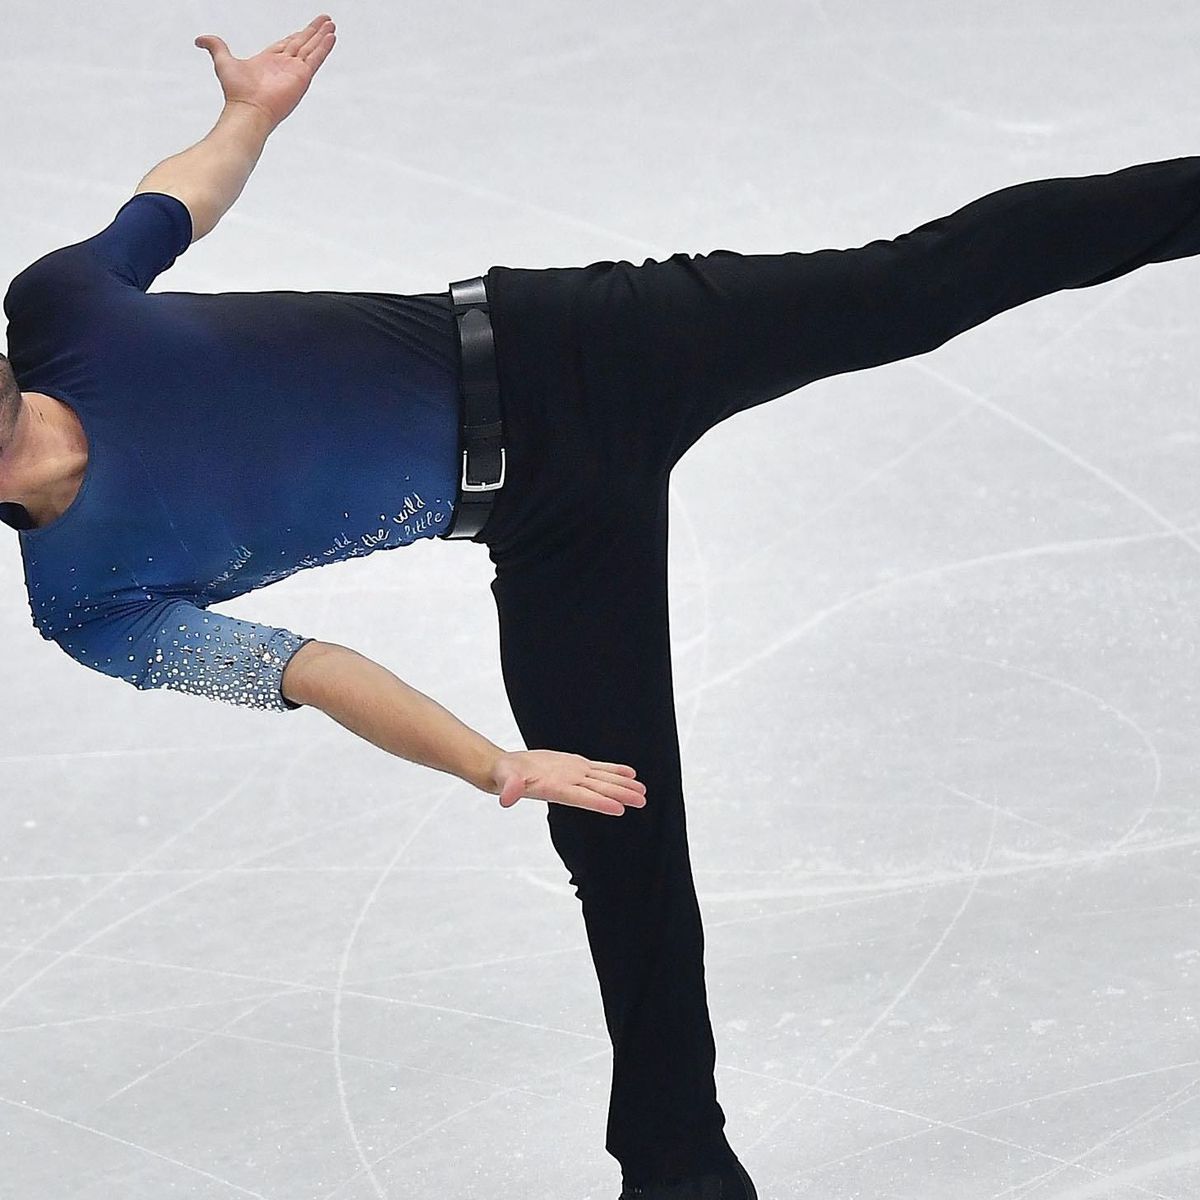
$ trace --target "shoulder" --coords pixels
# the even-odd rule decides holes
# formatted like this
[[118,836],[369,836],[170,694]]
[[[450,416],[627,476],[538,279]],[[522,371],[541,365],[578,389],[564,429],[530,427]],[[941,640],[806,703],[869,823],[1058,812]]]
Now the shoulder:
[[123,203],[105,227],[85,239],[49,251],[28,265],[11,280],[3,301],[4,314],[11,320],[23,311],[63,304],[91,291],[112,293],[115,286],[142,292],[190,246],[193,232],[192,213],[185,201],[169,192],[137,192]]
[[56,291],[56,266],[60,265],[63,249],[52,251],[31,263],[12,278],[3,298],[3,312],[11,322],[23,311],[35,306],[40,307],[48,299],[52,299]]

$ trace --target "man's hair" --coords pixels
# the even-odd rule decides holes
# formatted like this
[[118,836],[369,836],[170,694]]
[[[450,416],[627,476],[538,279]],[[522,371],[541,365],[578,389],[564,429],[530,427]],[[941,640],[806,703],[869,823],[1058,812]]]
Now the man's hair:
[[0,451],[5,449],[14,431],[21,401],[21,393],[7,356],[0,352]]

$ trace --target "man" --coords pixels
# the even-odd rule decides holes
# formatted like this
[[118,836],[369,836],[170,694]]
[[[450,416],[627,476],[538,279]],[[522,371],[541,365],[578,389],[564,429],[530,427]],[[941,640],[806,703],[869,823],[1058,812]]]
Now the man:
[[436,535],[456,495],[454,333],[446,297],[292,292],[146,295],[146,288],[196,236],[206,235],[240,191],[270,130],[291,111],[333,43],[332,22],[322,17],[245,63],[207,37],[227,104],[204,142],[154,169],[104,232],[42,258],[15,279],[5,299],[14,380],[27,392],[0,452],[0,494],[20,532],[34,622],[83,664],[142,687],[165,686],[275,711],[311,704],[386,750],[470,780],[508,806],[524,795],[546,800],[549,833],[581,903],[614,1055],[606,1148],[621,1163],[626,1197],[642,1200],[755,1200],[754,1186],[725,1138],[703,968],[703,930],[690,865],[671,669],[667,564],[669,474],[691,445],[725,419],[827,377],[926,353],[1000,313],[1057,290],[1095,286],[1148,264],[1200,254],[1200,156],[1140,164],[1109,174],[1033,181],[1006,187],[898,237],[850,249],[749,256],[730,251],[549,269],[490,268],[486,278],[510,475],[478,538],[492,556],[504,686],[526,746],[570,748],[504,752],[353,650],[208,612],[207,606],[307,567]]
[[[165,687],[248,707],[284,712],[310,704],[389,752],[461,777],[510,807],[523,795],[618,815],[645,799],[632,769],[548,751],[506,753],[379,665],[347,647],[207,611],[209,605],[309,568],[443,534],[455,502],[458,423],[454,330],[448,297],[301,292],[145,295],[148,286],[194,241],[208,235],[241,192],[270,134],[295,108],[336,41],[334,22],[324,14],[249,60],[236,59],[218,36],[196,38],[211,54],[226,100],[216,126],[200,143],[152,168],[105,231],[42,257],[14,278],[4,300],[12,362],[0,360],[0,519],[19,530],[34,624],[79,663],[142,688]],[[198,503],[217,488],[225,504]],[[215,442],[222,448],[215,463],[204,450]]]

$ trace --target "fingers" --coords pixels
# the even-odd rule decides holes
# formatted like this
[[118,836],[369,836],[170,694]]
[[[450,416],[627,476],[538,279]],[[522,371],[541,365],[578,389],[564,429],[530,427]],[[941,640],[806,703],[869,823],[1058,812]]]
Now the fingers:
[[593,770],[586,773],[589,779],[593,778],[631,790],[644,795],[646,791],[645,783],[632,778],[628,775],[612,771],[598,770]]
[[608,806],[600,810],[622,816],[625,806],[640,808],[646,807],[646,786],[634,777],[636,773],[634,768],[625,764],[589,761],[589,768],[583,787],[621,804],[620,813]]
[[641,808],[646,806],[646,797],[643,790],[634,790],[622,784],[609,783],[594,777],[589,776],[581,786],[602,796],[610,798],[626,806]]
[[580,783],[572,785],[568,790],[572,798],[568,803],[575,803],[578,796],[583,806],[612,815],[622,815],[626,807],[645,808],[647,801],[643,792],[635,791],[621,784],[608,783],[589,775]]
[[587,787],[601,794],[635,807],[644,807],[646,802],[646,793],[643,785],[634,785],[628,782],[616,782],[593,775],[588,775],[581,785]]
[[501,790],[499,800],[501,807],[508,808],[512,807],[522,798],[526,781],[519,777],[512,777],[505,784]]
[[296,52],[296,56],[315,69],[327,54],[333,43],[335,36],[333,32],[334,26],[332,20],[326,20],[321,26],[311,33]]
[[327,14],[320,14],[302,29],[297,31],[284,40],[283,51],[288,54],[294,56],[299,55],[302,46],[316,33],[326,25],[333,23]]
[[625,806],[617,800],[607,799],[589,788],[582,785],[577,785],[566,790],[564,802],[572,806],[584,808],[607,815],[618,817],[624,815]]
[[214,35],[202,35],[194,40],[195,45],[209,52],[215,64],[220,59],[229,55],[228,48],[220,38]]
[[336,40],[336,36],[331,31],[323,34],[314,48],[299,56],[314,73],[328,56]]
[[289,48],[293,43],[298,46],[307,36],[310,30],[329,19],[328,14],[320,14],[303,29],[282,38],[268,46],[266,50],[272,52],[290,52]]
[[628,765],[601,761],[597,760],[589,760],[592,766],[609,771],[631,776],[635,776],[636,772],[634,768]]

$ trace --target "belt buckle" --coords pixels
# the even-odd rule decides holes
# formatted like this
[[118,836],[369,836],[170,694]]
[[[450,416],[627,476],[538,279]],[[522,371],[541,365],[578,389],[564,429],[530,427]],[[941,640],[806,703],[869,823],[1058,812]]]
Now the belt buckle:
[[500,469],[500,476],[497,481],[474,484],[469,483],[467,479],[467,462],[468,450],[462,451],[463,464],[461,482],[461,489],[465,492],[484,492],[498,490],[504,486],[506,466],[506,447],[500,447],[501,464]]

